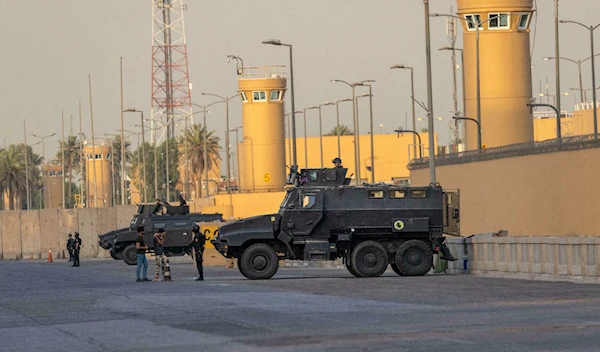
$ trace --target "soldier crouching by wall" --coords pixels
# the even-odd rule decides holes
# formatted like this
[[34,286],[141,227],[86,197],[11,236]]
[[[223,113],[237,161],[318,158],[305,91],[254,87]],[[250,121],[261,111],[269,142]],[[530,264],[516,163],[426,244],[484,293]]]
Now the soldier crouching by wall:
[[191,244],[194,254],[197,269],[199,275],[196,281],[203,281],[203,255],[206,237],[200,231],[199,225],[195,224],[192,229],[193,235],[192,244]]

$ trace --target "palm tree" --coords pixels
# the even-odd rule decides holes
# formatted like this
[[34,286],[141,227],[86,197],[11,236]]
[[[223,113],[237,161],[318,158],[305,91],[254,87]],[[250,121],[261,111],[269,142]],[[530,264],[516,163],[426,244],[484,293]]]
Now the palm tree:
[[349,129],[346,125],[338,125],[329,132],[324,136],[339,136],[337,135],[344,136],[353,135],[354,133],[353,131]]
[[[74,168],[77,172],[82,161],[81,155],[80,142],[77,136],[68,136],[64,141],[60,140],[58,141],[59,147],[56,157],[59,162],[64,164],[66,172],[68,172],[69,176],[68,184],[71,185],[72,183],[72,176]],[[70,208],[72,187],[70,186],[66,186],[67,190],[67,194],[68,206],[65,206],[65,208]],[[62,159],[63,150],[62,149],[64,146],[64,162]]]
[[22,149],[15,145],[11,145],[6,149],[0,150],[0,189],[8,192],[9,202],[9,210],[15,210],[15,201],[16,196],[21,195],[26,188],[25,165],[25,159]]
[[179,142],[179,165],[184,168],[186,164],[186,156],[185,152],[186,144],[188,153],[190,178],[194,182],[197,196],[202,197],[202,190],[200,182],[206,166],[210,171],[215,163],[221,159],[219,152],[221,147],[219,145],[220,138],[214,135],[215,131],[206,131],[207,151],[207,165],[204,165],[204,138],[205,128],[200,124],[194,124],[185,131]]

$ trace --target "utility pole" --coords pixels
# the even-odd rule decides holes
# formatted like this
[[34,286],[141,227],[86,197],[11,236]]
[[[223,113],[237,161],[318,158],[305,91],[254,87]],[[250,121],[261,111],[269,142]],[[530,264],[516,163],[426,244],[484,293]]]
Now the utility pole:
[[[458,116],[458,106],[457,83],[457,78],[456,73],[457,69],[456,51],[454,50],[455,46],[456,38],[456,22],[455,18],[451,17],[446,17],[446,33],[448,41],[449,41],[452,54],[451,58],[452,68],[453,90],[452,96],[453,96],[454,109],[453,110],[455,116]],[[459,142],[458,120],[455,119],[454,122],[450,121],[450,128],[452,135],[452,139],[451,144],[456,146]],[[452,6],[449,13],[453,13],[453,8]]]
[[558,113],[556,118],[558,119],[557,126],[557,138],[560,140],[562,136],[561,133],[561,125],[560,121],[561,117],[561,102],[560,79],[560,61],[558,58],[560,58],[559,41],[559,21],[558,4],[558,0],[554,0],[555,10],[555,15],[554,13],[555,21],[555,57],[557,58],[555,64],[556,78],[556,109]]
[[[83,164],[86,163],[86,172],[87,170],[87,160],[85,157],[85,153],[83,143],[82,120],[82,116],[81,101],[79,101],[79,133],[80,155],[80,189],[81,199],[80,197],[81,204],[85,204],[84,191],[86,196],[88,193],[87,189],[88,185],[87,178],[87,171],[86,174],[86,180],[83,179]],[[85,186],[84,184],[85,181]]]
[[97,196],[98,189],[97,185],[96,164],[96,159],[95,138],[94,131],[93,116],[92,93],[91,79],[91,75],[88,73],[89,92],[90,104],[90,113],[92,141],[92,162],[93,172],[94,194],[94,207],[98,208],[97,201],[98,197]]
[[429,19],[430,15],[429,10],[429,0],[424,0],[426,39],[426,52],[427,74],[427,78],[428,114],[428,125],[429,153],[428,157],[429,161],[429,167],[430,183],[436,183],[435,157],[434,138],[434,125],[433,96],[432,79],[431,56],[430,29]]
[[[125,150],[124,127],[124,117],[123,94],[123,59],[121,56],[120,61],[120,95],[121,127],[121,187],[121,205],[125,205],[125,163],[126,165],[125,156]],[[114,199],[114,193],[113,196]]]

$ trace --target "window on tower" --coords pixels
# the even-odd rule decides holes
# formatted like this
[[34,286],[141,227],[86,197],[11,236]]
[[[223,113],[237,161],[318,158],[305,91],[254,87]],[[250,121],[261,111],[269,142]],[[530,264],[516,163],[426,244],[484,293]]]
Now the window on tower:
[[239,93],[240,99],[243,101],[241,102],[247,103],[248,101],[247,97],[245,93],[246,92],[241,92]]
[[270,101],[280,101],[281,99],[281,91],[279,90],[271,90],[270,93]]
[[266,91],[254,91],[253,94],[253,101],[256,102],[262,102],[267,101],[266,95]]
[[489,25],[488,25],[490,29],[506,29],[510,27],[509,22],[509,15],[506,13],[490,13],[489,16]]
[[468,31],[473,31],[477,28],[476,27],[475,23],[479,23],[479,29],[484,28],[481,24],[481,18],[479,14],[468,14],[464,16],[466,21]]
[[528,12],[527,14],[523,14],[520,16],[518,29],[519,29],[523,30],[528,28],[529,24],[530,15]]

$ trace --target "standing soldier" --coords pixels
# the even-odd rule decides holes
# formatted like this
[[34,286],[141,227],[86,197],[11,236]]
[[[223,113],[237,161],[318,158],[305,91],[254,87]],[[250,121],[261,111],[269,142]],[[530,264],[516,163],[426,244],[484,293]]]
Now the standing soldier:
[[196,264],[199,276],[195,281],[203,281],[203,268],[202,264],[203,260],[203,255],[205,243],[205,239],[204,235],[200,231],[199,225],[195,224],[192,230],[193,233],[192,246],[194,253]]
[[162,228],[160,228],[153,238],[153,244],[156,262],[156,267],[154,281],[160,281],[160,274],[162,271],[163,279],[165,274],[164,257],[164,253],[163,246],[165,242],[165,230]]
[[68,236],[67,244],[66,245],[69,255],[69,262],[73,261],[74,257],[73,249],[74,245],[74,240],[71,233],[69,233]]
[[75,232],[75,238],[73,246],[73,257],[74,257],[73,261],[73,265],[74,267],[78,267],[80,265],[79,258],[82,241],[78,232]]

